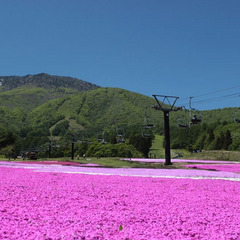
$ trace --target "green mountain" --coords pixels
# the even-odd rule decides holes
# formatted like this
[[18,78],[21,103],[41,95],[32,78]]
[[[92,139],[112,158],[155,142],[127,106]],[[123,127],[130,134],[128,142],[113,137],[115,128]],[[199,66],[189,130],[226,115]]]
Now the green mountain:
[[74,78],[51,75],[45,73],[41,73],[41,74],[34,75],[18,76],[0,76],[0,81],[1,91],[8,91],[17,88],[27,86],[27,87],[31,87],[47,89],[55,89],[64,88],[77,90],[82,92],[83,91],[91,90],[100,87],[96,85],[85,81]]
[[[51,128],[62,121],[65,120],[69,121],[69,126],[73,128],[78,128],[89,132],[103,131],[106,129],[116,128],[119,126],[130,129],[131,127],[138,126],[144,126],[147,120],[156,122],[159,114],[153,109],[151,107],[154,103],[154,99],[137,93],[130,92],[126,90],[117,88],[99,88],[94,90],[73,95],[50,101],[34,109],[28,116],[28,121],[31,126],[37,126],[41,124],[47,125]],[[149,118],[145,117],[149,115]]]
[[35,108],[50,100],[63,97],[68,95],[77,94],[81,92],[87,91],[98,88],[99,86],[80,80],[74,78],[66,77],[62,77],[45,74],[29,75],[21,77],[18,76],[0,77],[0,97],[1,105],[10,109],[16,109],[20,110],[25,113],[30,111]]
[[[26,149],[30,147],[37,147],[45,143],[50,139],[58,140],[66,138],[67,135],[74,135],[77,140],[82,141],[87,138],[99,138],[96,136],[100,136],[112,141],[121,133],[125,138],[129,139],[136,133],[147,136],[153,133],[163,135],[164,131],[163,113],[152,108],[152,106],[156,103],[154,98],[117,88],[103,88],[87,82],[73,78],[54,76],[46,74],[40,74],[36,75],[29,75],[22,77],[13,76],[7,77],[0,77],[0,149],[17,142],[18,149]],[[204,149],[204,148],[215,149],[221,148],[233,150],[240,149],[240,124],[234,123],[234,114],[240,110],[236,108],[226,108],[200,112],[179,111],[170,113],[171,144],[175,148],[188,148],[190,151],[197,148]],[[192,115],[196,115],[203,120],[200,125],[190,127],[185,129],[179,128],[179,122],[188,124]],[[155,126],[153,130],[145,128],[149,124]],[[232,142],[225,143],[231,138]],[[213,138],[209,135],[214,134]]]

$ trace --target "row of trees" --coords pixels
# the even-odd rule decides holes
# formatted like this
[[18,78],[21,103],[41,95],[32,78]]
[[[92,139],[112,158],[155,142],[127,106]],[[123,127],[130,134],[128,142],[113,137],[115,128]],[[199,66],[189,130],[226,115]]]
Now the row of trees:
[[[80,156],[87,155],[85,156],[98,157],[147,157],[152,144],[153,135],[147,138],[138,133],[135,133],[128,138],[123,142],[119,143],[116,138],[110,134],[109,137],[109,142],[102,141],[98,141],[98,140],[94,138],[90,138],[89,140],[73,142],[74,144],[74,152],[75,156],[79,155]],[[56,157],[71,156],[72,144],[70,140],[67,142],[63,142],[59,144],[54,143],[52,150],[51,156]],[[45,150],[45,154],[47,153]],[[45,149],[48,150],[48,148]]]
[[238,138],[239,128],[236,124],[224,122],[224,123],[213,124],[207,125],[206,123],[190,127],[185,129],[174,127],[171,128],[171,148],[178,149],[186,149],[190,151],[197,150],[197,149],[202,150],[202,149],[207,150],[240,150],[240,138]]
[[[149,138],[143,137],[140,127],[134,126],[128,128],[125,127],[124,141],[120,144],[117,138],[115,129],[106,130],[104,133],[104,141],[106,144],[97,141],[97,129],[91,131],[87,129],[85,132],[79,130],[73,131],[69,131],[69,121],[63,121],[55,126],[51,133],[47,125],[36,128],[25,127],[20,129],[20,131],[11,131],[4,127],[0,127],[0,153],[3,154],[15,153],[19,154],[24,150],[35,149],[39,151],[39,156],[46,157],[49,155],[49,137],[51,134],[54,139],[51,144],[52,151],[51,156],[56,157],[71,156],[71,146],[73,134],[75,137],[75,156],[77,155],[81,156],[86,153],[88,156],[105,157],[148,157],[154,136],[152,133]],[[218,123],[207,124],[205,123],[193,126],[189,128],[180,128],[176,126],[170,126],[171,148],[176,149],[187,149],[188,151],[199,150],[240,150],[240,124],[224,122]],[[163,134],[163,126],[157,125],[153,131],[158,134]],[[85,141],[82,139],[88,139]]]
[[147,157],[152,144],[153,134],[147,138],[142,136],[142,134],[138,132],[129,132],[125,137],[124,135],[121,143],[117,140],[119,140],[114,131],[109,131],[104,134],[104,141],[100,141],[100,143],[96,137],[89,137],[83,140],[81,132],[72,132],[67,129],[68,122],[64,121],[55,127],[52,132],[52,137],[49,139],[50,132],[48,128],[22,129],[20,133],[18,134],[11,131],[5,131],[2,129],[0,137],[0,153],[7,156],[15,154],[21,154],[21,152],[36,151],[39,157],[47,157],[51,154],[51,157],[58,157],[71,156],[72,152],[72,143],[74,143],[74,156],[86,154],[86,156],[99,157]]

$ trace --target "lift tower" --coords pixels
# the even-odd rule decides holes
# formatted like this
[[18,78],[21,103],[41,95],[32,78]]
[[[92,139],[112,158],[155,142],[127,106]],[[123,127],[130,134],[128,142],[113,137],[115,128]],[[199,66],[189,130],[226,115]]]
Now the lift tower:
[[172,96],[158,95],[153,95],[157,103],[157,104],[153,106],[154,109],[163,111],[164,115],[164,120],[165,146],[165,165],[169,165],[173,164],[171,163],[170,144],[170,138],[169,119],[169,113],[172,111],[177,111],[181,109],[181,107],[179,108],[174,107],[175,104],[179,97]]
[[71,149],[71,160],[74,160],[74,148],[75,138],[76,137],[72,136],[72,140]]

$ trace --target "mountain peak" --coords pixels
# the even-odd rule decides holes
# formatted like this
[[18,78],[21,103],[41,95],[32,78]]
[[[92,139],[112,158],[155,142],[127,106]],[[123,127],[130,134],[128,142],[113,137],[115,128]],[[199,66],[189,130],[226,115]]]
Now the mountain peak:
[[85,91],[95,89],[99,87],[99,86],[76,78],[61,76],[54,75],[50,75],[46,73],[40,73],[38,74],[34,74],[36,75],[29,74],[25,76],[0,76],[0,80],[3,91],[6,91],[11,90],[15,88],[26,86],[36,87],[48,89],[55,88],[66,88],[73,89],[81,91]]

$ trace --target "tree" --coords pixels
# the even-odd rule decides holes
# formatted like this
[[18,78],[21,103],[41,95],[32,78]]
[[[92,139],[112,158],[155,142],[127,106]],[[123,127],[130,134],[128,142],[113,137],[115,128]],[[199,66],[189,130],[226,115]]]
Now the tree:
[[57,136],[66,134],[66,132],[69,126],[69,122],[70,121],[66,120],[65,121],[58,123],[53,130],[52,133],[53,136]]
[[221,131],[220,136],[217,137],[216,142],[214,148],[216,150],[220,150],[224,148],[225,136],[223,132],[222,133]]
[[208,143],[211,143],[215,138],[214,132],[212,128],[211,127],[208,131]]
[[2,130],[0,134],[0,148],[6,147],[6,146],[15,144],[16,140],[16,137],[13,132],[12,132],[8,130]]
[[147,138],[144,137],[140,134],[136,134],[132,135],[129,139],[129,143],[133,145],[139,152],[143,153],[144,157],[146,157],[147,159],[149,151],[152,144],[152,139],[151,137]]
[[232,144],[232,139],[231,134],[229,130],[228,129],[225,133],[225,137],[223,145],[223,149],[228,150],[230,145]]

